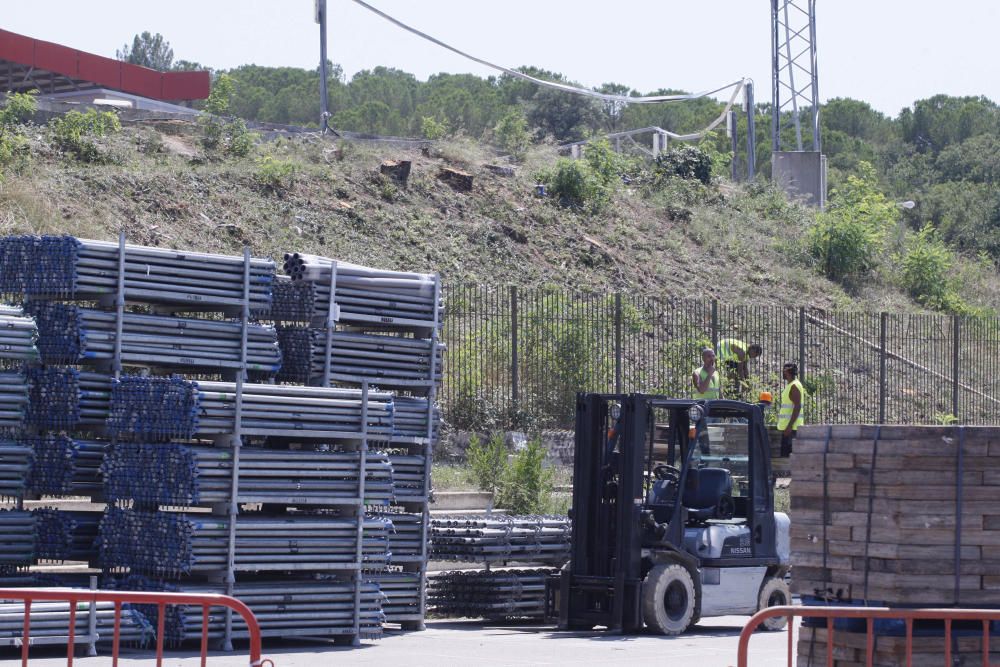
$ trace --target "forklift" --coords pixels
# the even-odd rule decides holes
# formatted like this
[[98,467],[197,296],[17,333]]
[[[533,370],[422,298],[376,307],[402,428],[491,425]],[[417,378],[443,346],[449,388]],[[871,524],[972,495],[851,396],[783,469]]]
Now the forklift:
[[[792,603],[786,578],[790,565],[790,520],[786,514],[775,512],[768,436],[762,406],[733,400],[677,399],[651,395],[582,393],[577,395],[573,502],[571,560],[547,585],[547,613],[557,617],[560,630],[590,630],[600,625],[614,632],[631,633],[647,629],[665,635],[680,635],[703,616],[754,614],[762,608]],[[767,630],[782,630],[787,619],[778,617],[764,623]]]

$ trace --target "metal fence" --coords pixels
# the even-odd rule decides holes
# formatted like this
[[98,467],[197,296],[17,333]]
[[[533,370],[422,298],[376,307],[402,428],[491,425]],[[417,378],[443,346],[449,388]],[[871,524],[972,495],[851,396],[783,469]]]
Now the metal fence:
[[777,397],[782,387],[781,368],[786,361],[796,361],[808,393],[806,420],[812,423],[943,423],[953,417],[966,424],[1000,424],[1000,319],[935,315],[830,312],[817,309],[727,305],[716,301],[671,300],[612,293],[579,293],[562,290],[452,285],[446,289],[447,308],[443,335],[448,347],[441,400],[446,422],[456,428],[497,429],[569,428],[573,424],[576,391],[643,392],[689,397],[691,371],[700,364],[700,349],[729,337],[763,345],[763,356],[750,363],[750,386],[741,391],[734,378],[723,384],[727,395],[756,400],[758,390],[769,390]]

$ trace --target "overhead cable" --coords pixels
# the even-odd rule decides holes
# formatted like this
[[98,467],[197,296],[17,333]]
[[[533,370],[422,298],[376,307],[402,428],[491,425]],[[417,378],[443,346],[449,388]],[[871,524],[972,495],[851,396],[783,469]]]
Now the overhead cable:
[[735,87],[734,97],[745,86],[745,79],[733,82],[712,90],[691,94],[646,96],[635,97],[602,93],[584,88],[537,78],[516,70],[498,65],[466,53],[404,23],[361,0],[352,0],[357,4],[399,27],[409,32],[476,63],[502,72],[510,76],[532,82],[538,85],[575,94],[591,97],[604,101],[628,104],[647,104],[698,99]]

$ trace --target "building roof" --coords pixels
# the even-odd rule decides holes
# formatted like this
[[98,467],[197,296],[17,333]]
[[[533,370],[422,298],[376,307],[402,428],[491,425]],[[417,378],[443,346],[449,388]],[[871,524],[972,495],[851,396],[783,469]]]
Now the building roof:
[[124,92],[156,100],[173,101],[206,99],[210,91],[210,77],[208,71],[162,72],[6,31],[0,29],[0,92],[24,92],[36,89],[45,94],[84,90],[101,87]]

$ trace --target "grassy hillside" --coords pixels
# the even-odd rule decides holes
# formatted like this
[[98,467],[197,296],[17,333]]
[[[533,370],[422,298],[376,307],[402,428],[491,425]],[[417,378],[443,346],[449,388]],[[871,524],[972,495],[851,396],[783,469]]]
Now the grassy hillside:
[[[441,272],[446,280],[484,284],[555,285],[585,289],[629,289],[666,297],[715,297],[740,302],[904,310],[919,309],[894,283],[891,269],[876,269],[874,278],[849,290],[820,276],[804,240],[815,219],[813,212],[787,202],[783,195],[764,185],[745,187],[718,181],[708,186],[677,178],[616,188],[601,211],[574,210],[535,195],[536,174],[556,162],[555,150],[545,146],[531,149],[513,176],[497,175],[483,166],[506,163],[470,141],[451,141],[423,150],[343,142],[311,136],[256,143],[247,157],[231,157],[202,147],[203,128],[196,124],[172,121],[127,125],[119,132],[91,140],[98,152],[84,163],[49,126],[31,126],[21,131],[27,142],[24,161],[7,169],[0,190],[0,233],[65,233],[108,240],[124,229],[132,243],[237,253],[245,243],[256,254],[280,258],[283,251],[299,250],[385,268]],[[991,267],[963,259],[952,269],[962,280],[966,302],[990,309],[1000,309],[1000,283]],[[413,161],[408,187],[401,187],[377,173],[380,162],[391,158]],[[436,177],[442,166],[467,171],[476,177],[472,193],[460,193]]]

